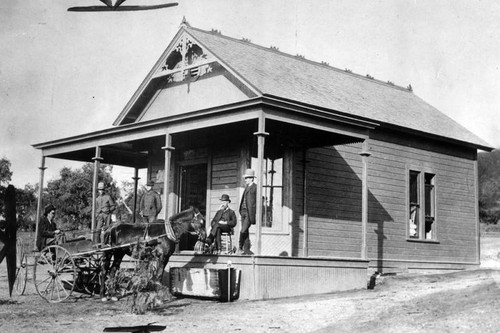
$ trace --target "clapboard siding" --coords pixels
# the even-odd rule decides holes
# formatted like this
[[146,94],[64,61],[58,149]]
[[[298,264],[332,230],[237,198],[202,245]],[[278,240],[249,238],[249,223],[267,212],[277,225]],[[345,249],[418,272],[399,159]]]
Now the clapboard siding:
[[208,222],[214,216],[220,205],[220,198],[222,194],[228,194],[231,199],[230,208],[237,211],[238,199],[239,201],[238,178],[239,148],[234,147],[234,148],[228,147],[228,149],[222,150],[214,150],[212,154],[211,171],[211,186],[209,203],[210,205],[210,211],[206,213]]
[[[371,154],[367,159],[368,210],[367,239],[368,258],[376,262],[388,260],[470,263],[476,263],[478,251],[475,236],[476,231],[474,162],[476,157],[474,150],[440,144],[420,138],[417,142],[414,137],[399,136],[393,133],[379,131],[367,142]],[[360,155],[362,143],[310,149],[306,153],[307,187],[306,197],[308,220],[307,236],[308,256],[317,256],[361,257],[362,159]],[[407,190],[408,173],[410,169],[435,174],[436,194],[436,239],[431,242],[420,242],[407,239],[407,223],[408,215]],[[293,182],[294,192],[293,202],[295,231],[293,253],[300,256],[303,239],[303,169],[302,154],[296,154]]]
[[[384,133],[369,140],[370,154],[368,165],[369,210],[369,224],[378,225],[374,230],[383,231],[383,237],[378,233],[368,231],[367,237],[368,255],[371,260],[415,260],[469,262],[474,263],[477,259],[477,246],[474,235],[476,234],[475,205],[474,162],[475,155],[468,150],[461,151],[455,147],[440,146],[427,142],[415,142],[400,136],[397,140]],[[407,201],[407,176],[408,168],[435,174],[436,188],[436,222],[437,243],[406,241]]]
[[311,149],[307,152],[307,185],[308,241],[308,256],[360,257],[361,249],[361,179],[362,167],[360,153],[362,144],[349,144],[336,146]]

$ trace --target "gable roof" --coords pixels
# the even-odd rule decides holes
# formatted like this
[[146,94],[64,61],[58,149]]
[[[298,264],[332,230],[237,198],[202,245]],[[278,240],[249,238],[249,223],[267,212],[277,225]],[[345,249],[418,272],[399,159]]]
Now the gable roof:
[[[492,150],[489,144],[414,94],[410,90],[318,63],[307,60],[301,57],[285,54],[275,49],[262,47],[245,41],[224,36],[216,31],[209,32],[184,24],[179,31],[185,31],[219,60],[229,70],[236,74],[252,90],[263,96],[271,96],[327,109],[334,113],[357,117],[366,120],[373,120],[389,126],[425,133],[473,145],[481,149]],[[124,116],[122,112],[115,124]]]

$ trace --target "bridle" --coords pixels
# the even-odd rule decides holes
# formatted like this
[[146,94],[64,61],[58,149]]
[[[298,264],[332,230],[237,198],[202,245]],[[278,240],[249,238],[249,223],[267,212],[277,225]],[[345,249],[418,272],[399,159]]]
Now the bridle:
[[[187,229],[189,228],[184,227],[182,224],[182,222],[175,222],[170,219],[169,219],[171,225],[176,224],[179,229],[183,232],[189,233],[193,235],[197,235],[200,236],[201,230],[201,228],[192,232]],[[196,224],[200,218],[201,215],[201,219],[204,220],[204,219],[203,215],[199,212],[194,212],[193,219],[192,217],[191,222],[193,225],[197,225]]]

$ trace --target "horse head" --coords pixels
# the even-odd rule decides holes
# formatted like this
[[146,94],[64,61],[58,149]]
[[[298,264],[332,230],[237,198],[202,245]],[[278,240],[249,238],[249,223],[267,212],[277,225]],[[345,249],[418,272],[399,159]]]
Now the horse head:
[[176,214],[170,217],[169,220],[176,235],[179,239],[179,235],[187,232],[197,234],[200,240],[204,240],[206,237],[205,218],[200,212],[197,208],[192,206],[187,209]]

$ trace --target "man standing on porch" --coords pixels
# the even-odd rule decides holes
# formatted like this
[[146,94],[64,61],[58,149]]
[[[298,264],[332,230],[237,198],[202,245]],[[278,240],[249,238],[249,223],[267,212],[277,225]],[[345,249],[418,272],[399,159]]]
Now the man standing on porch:
[[154,183],[153,181],[149,181],[146,186],[146,192],[142,197],[139,206],[140,212],[144,223],[151,223],[156,221],[158,214],[162,208],[161,197],[157,192],[153,190]]
[[256,223],[256,200],[257,186],[254,181],[255,177],[255,172],[251,169],[247,169],[243,177],[245,180],[246,185],[241,200],[239,210],[241,217],[241,227],[239,241],[239,246],[237,254],[251,254],[250,248],[251,246],[249,236],[249,228],[251,225]]
[[114,211],[116,207],[115,203],[111,196],[105,192],[105,185],[103,182],[99,182],[98,187],[98,191],[99,195],[96,199],[95,207],[96,205],[96,216],[97,226],[96,230],[97,234],[97,243],[101,243],[101,234],[110,226],[111,222],[111,215]]

